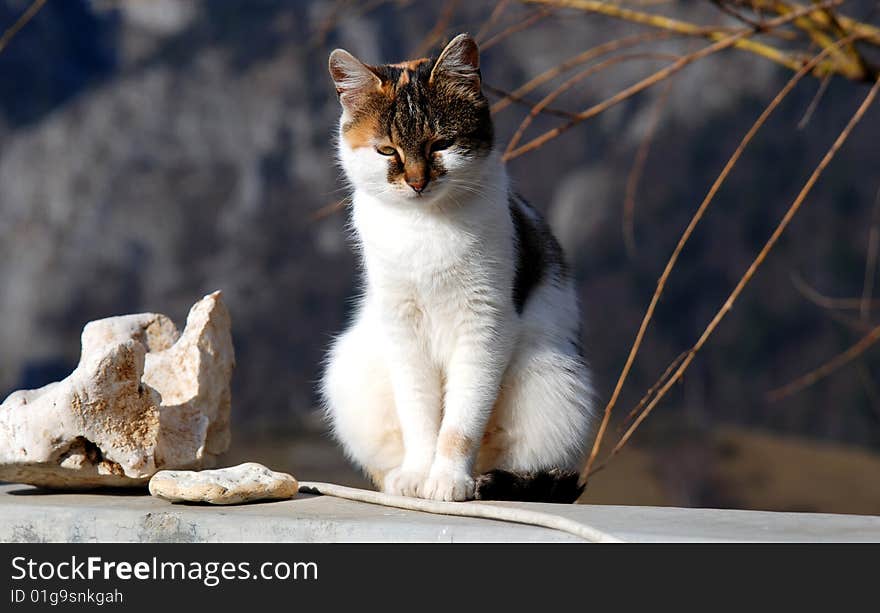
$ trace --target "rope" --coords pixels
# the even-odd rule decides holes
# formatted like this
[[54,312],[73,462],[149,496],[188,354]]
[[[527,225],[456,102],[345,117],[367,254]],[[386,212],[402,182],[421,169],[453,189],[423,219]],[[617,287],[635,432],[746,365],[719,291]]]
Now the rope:
[[386,494],[378,492],[319,482],[300,482],[299,493],[326,495],[365,503],[435,514],[481,518],[537,526],[569,533],[591,542],[602,543],[620,543],[624,541],[589,525],[553,514],[523,509],[500,506],[477,502],[444,502]]

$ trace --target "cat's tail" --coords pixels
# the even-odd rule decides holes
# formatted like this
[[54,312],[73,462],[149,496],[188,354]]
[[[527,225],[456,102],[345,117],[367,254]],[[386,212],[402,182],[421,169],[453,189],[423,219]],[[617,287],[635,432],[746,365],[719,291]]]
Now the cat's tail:
[[513,472],[495,469],[477,477],[475,495],[476,500],[500,500],[534,502],[574,503],[584,490],[584,486],[578,484],[579,474],[575,471],[558,469],[530,472]]

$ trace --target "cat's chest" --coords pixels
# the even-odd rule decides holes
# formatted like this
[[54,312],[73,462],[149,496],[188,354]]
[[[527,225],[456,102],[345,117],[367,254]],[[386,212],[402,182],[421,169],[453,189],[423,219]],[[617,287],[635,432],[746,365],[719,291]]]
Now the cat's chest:
[[[395,271],[385,268],[368,268],[367,310],[376,316],[376,323],[391,333],[386,338],[393,343],[416,342],[440,365],[448,362],[462,334],[467,334],[475,328],[493,329],[497,318],[507,304],[501,284],[486,277],[485,272],[475,270],[473,274],[465,273],[460,265],[441,272],[430,273],[426,268],[418,272],[412,266],[404,266]],[[488,302],[500,305],[498,309],[486,308]]]
[[354,220],[361,246],[369,296],[386,318],[418,321],[418,329],[455,330],[458,322],[471,319],[486,305],[492,305],[492,314],[504,309],[509,301],[514,270],[512,238],[505,209],[499,212],[490,208],[493,203],[481,203],[483,207],[460,207],[456,212],[404,210],[356,200]]
[[481,265],[481,261],[498,259],[503,249],[491,232],[479,222],[467,219],[454,219],[433,213],[394,210],[390,207],[373,207],[365,211],[355,211],[355,225],[365,258],[365,265],[377,274],[416,281],[423,280],[441,281],[448,277],[472,275]]

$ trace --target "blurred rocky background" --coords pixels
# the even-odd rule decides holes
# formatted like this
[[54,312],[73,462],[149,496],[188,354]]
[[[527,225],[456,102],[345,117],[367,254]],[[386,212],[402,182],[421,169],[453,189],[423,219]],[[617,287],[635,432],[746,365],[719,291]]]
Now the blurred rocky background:
[[[234,447],[229,461],[255,460],[305,479],[362,483],[330,442],[315,415],[315,387],[325,346],[346,321],[357,287],[356,261],[347,245],[345,212],[331,212],[344,193],[332,150],[338,107],[325,64],[330,49],[343,46],[368,62],[395,61],[434,50],[456,31],[479,32],[494,2],[195,0],[50,0],[0,55],[0,395],[64,378],[77,362],[82,323],[111,315],[149,311],[168,313],[181,325],[190,303],[219,288],[232,314],[237,363],[233,385]],[[858,341],[877,318],[830,307],[815,296],[861,297],[869,237],[880,180],[880,109],[869,112],[817,185],[788,233],[684,378],[584,497],[591,502],[880,513],[880,356],[873,351],[804,391],[771,403],[766,394]],[[566,249],[580,284],[585,320],[585,343],[604,407],[667,257],[707,189],[754,119],[791,73],[754,55],[731,50],[688,67],[665,86],[655,87],[509,164],[519,192],[545,211]],[[620,404],[624,415],[678,353],[692,345],[868,90],[864,84],[833,78],[805,125],[799,127],[821,83],[809,77],[783,103],[733,172],[672,276]],[[633,33],[633,25],[599,16],[553,13],[484,49],[483,76],[488,85],[510,91],[539,72],[596,43]],[[575,111],[600,101],[663,64],[648,60],[623,64],[583,81],[555,104]],[[633,250],[624,248],[621,207],[634,158],[659,111],[659,119],[637,191]],[[499,144],[504,145],[528,110],[516,104],[497,114]],[[709,2],[687,2],[664,10],[723,21],[725,17]],[[0,31],[9,27],[30,4],[29,0],[0,0]],[[484,41],[534,10],[516,3]],[[669,52],[686,53],[701,43],[682,39],[666,43]],[[868,20],[873,2],[852,3]],[[538,130],[560,121],[548,116],[535,122]]]

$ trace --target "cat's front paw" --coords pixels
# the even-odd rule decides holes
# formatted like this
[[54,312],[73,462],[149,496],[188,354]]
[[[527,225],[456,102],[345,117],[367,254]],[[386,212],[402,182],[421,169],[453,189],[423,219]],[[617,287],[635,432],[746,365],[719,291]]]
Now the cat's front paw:
[[418,497],[426,478],[427,471],[413,470],[400,467],[392,470],[386,475],[383,486],[383,491],[389,494],[413,497]]
[[442,471],[431,471],[422,488],[420,494],[422,498],[444,501],[466,501],[474,498],[475,484],[474,480],[468,473],[444,470]]

